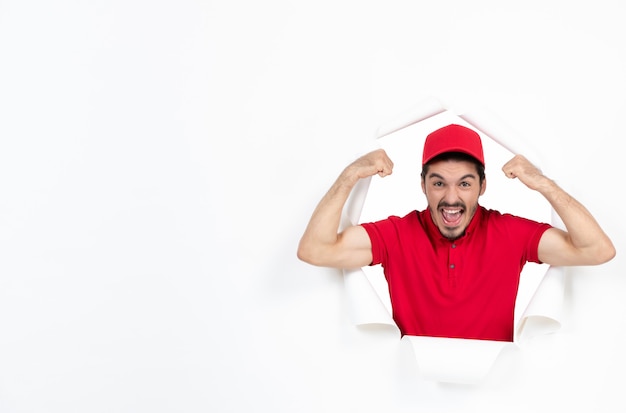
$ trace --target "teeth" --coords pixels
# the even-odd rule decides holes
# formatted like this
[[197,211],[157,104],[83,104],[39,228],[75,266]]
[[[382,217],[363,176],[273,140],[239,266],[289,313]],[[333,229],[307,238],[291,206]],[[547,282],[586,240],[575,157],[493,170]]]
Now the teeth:
[[447,214],[457,214],[461,212],[460,210],[448,210],[444,209],[443,211]]

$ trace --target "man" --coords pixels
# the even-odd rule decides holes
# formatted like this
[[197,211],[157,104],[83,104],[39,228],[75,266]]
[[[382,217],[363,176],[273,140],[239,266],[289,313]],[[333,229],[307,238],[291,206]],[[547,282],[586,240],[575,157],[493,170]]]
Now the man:
[[566,231],[546,224],[484,208],[477,202],[486,189],[485,164],[481,139],[475,131],[460,125],[450,124],[433,132],[425,139],[422,163],[421,186],[429,205],[424,211],[413,211],[403,217],[393,216],[380,221],[352,226],[338,233],[342,210],[352,189],[359,180],[377,174],[383,178],[392,173],[393,163],[382,148],[368,153],[347,166],[317,206],[299,243],[298,258],[313,265],[345,269],[382,264],[388,284],[394,319],[402,334],[415,335],[513,341],[514,310],[521,270],[527,261],[558,266],[599,265],[611,260],[616,254],[613,244],[587,209],[521,155],[515,156],[501,168],[508,178],[520,180],[529,188],[543,195],[565,224]]

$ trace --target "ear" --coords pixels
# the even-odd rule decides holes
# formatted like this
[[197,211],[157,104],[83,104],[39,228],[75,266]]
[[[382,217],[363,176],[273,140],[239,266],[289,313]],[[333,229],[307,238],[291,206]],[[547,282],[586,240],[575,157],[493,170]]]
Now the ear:
[[422,191],[425,195],[426,193],[425,186],[425,182],[423,178],[420,179]]
[[481,183],[481,188],[479,196],[481,196],[485,193],[487,185],[487,181],[486,176],[483,180],[482,185]]

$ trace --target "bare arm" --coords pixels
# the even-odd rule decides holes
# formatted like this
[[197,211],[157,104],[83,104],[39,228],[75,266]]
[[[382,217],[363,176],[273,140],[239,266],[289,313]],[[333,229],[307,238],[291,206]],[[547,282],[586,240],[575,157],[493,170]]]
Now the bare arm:
[[528,187],[541,193],[550,203],[565,225],[566,231],[556,228],[550,229],[544,233],[539,244],[539,259],[546,264],[559,266],[594,265],[602,264],[612,259],[616,253],[614,245],[591,214],[585,207],[546,176],[523,156],[517,155],[508,162],[502,168],[508,178],[517,178]]
[[371,152],[361,157],[345,168],[315,209],[300,241],[297,254],[299,259],[313,265],[337,268],[356,268],[371,264],[372,258],[370,238],[364,228],[358,225],[346,228],[343,232],[338,232],[343,208],[353,188],[359,180],[377,174],[382,177],[392,174],[393,164],[384,150],[380,149]]

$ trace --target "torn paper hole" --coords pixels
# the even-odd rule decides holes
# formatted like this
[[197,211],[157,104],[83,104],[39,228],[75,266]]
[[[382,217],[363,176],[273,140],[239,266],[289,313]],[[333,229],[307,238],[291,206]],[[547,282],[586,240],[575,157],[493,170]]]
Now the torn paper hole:
[[[463,113],[452,112],[436,99],[430,98],[396,120],[380,127],[377,132],[376,143],[387,151],[394,164],[394,173],[382,179],[377,176],[361,181],[353,190],[344,210],[343,225],[372,221],[426,207],[426,201],[420,187],[421,157],[423,142],[427,134],[436,129],[451,123],[457,123],[475,129],[482,137],[489,183],[487,191],[481,198],[481,204],[487,207],[563,227],[560,221],[545,199],[539,194],[516,185],[503,176],[499,169],[515,154],[519,152],[541,168],[540,158],[534,148],[528,148],[525,141],[493,114],[483,109],[465,109]],[[406,336],[402,339],[411,342],[421,374],[426,378],[438,381],[475,383],[484,378],[506,344],[516,345],[539,334],[553,333],[559,329],[564,289],[563,268],[527,263],[522,272],[515,313],[515,337],[513,343],[482,340]],[[380,266],[344,270],[344,281],[355,325],[382,324],[395,326],[391,313],[391,307],[385,279]],[[467,359],[465,363],[449,361]]]

